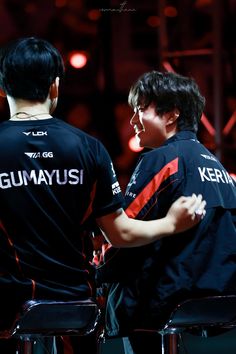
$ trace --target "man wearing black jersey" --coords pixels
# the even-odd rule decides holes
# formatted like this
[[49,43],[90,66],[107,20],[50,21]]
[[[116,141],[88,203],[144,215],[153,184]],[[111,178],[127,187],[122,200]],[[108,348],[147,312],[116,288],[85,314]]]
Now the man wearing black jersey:
[[[108,295],[106,314],[106,331],[109,336],[129,336],[135,354],[158,354],[157,337],[150,334],[152,329],[156,329],[163,324],[176,304],[190,297],[212,294],[236,293],[236,195],[235,182],[215,156],[199,142],[196,135],[203,111],[205,102],[194,79],[171,73],[154,71],[143,74],[132,87],[129,94],[129,103],[134,110],[134,114],[130,121],[140,146],[150,148],[150,150],[141,155],[127,188],[125,195],[127,216],[141,220],[152,220],[164,216],[173,201],[181,195],[190,195],[193,190],[202,194],[207,203],[206,217],[192,229],[182,234],[181,238],[166,238],[140,248],[116,250],[106,268],[106,263],[98,269],[98,279],[111,283]],[[136,329],[145,329],[144,333],[130,334]],[[107,257],[113,250],[108,248]]]
[[[88,236],[96,221],[111,244],[117,247],[128,247],[145,245],[167,235],[180,232],[195,225],[205,213],[205,203],[200,196],[182,197],[172,206],[165,217],[160,220],[146,222],[130,220],[123,210],[123,197],[109,156],[103,145],[96,139],[52,116],[57,104],[60,79],[64,76],[64,68],[61,56],[53,46],[45,40],[34,38],[23,38],[10,44],[1,51],[0,62],[0,82],[1,94],[7,98],[10,111],[10,119],[3,122],[0,127],[0,289],[1,296],[0,311],[0,329],[9,326],[23,302],[28,299],[50,299],[75,300],[95,297],[94,271],[91,265],[91,244]],[[87,348],[86,352],[93,353],[96,349]],[[200,217],[194,212],[197,208],[200,213]]]

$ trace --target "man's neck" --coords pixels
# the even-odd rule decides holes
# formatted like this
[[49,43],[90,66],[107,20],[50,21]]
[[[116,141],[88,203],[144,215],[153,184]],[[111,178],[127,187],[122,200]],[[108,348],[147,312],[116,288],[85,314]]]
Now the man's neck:
[[9,105],[10,109],[10,119],[13,120],[32,120],[45,119],[52,118],[51,113],[50,115],[49,110],[47,102],[35,102],[29,101],[10,98],[8,98]]

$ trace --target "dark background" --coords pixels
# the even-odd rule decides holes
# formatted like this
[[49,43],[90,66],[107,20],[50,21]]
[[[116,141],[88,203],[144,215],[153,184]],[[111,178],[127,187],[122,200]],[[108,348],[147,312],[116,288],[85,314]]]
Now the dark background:
[[[194,77],[207,101],[204,118],[200,127],[199,138],[210,150],[218,156],[230,173],[236,174],[235,155],[236,141],[236,59],[235,55],[236,45],[236,0],[126,0],[83,0],[0,0],[0,45],[18,37],[37,36],[47,39],[58,48],[63,56],[66,67],[66,79],[61,83],[59,103],[56,114],[60,118],[67,121],[100,138],[109,151],[114,162],[123,189],[124,188],[139,154],[131,151],[128,146],[128,141],[134,134],[128,122],[132,113],[127,103],[127,97],[130,86],[144,72],[152,70],[173,70],[181,74]],[[86,51],[88,58],[87,65],[81,69],[74,69],[69,62],[70,53],[75,50]],[[0,115],[2,121],[9,118],[8,105],[1,97],[0,104]]]

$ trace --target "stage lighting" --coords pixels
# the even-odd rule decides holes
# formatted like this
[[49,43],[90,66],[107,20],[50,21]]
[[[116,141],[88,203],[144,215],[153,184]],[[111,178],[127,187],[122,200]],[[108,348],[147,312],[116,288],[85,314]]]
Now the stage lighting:
[[132,136],[129,140],[128,145],[131,151],[135,152],[139,152],[143,150],[143,148],[139,146],[138,145],[135,135],[133,138]]
[[80,69],[86,66],[88,59],[88,54],[84,51],[73,51],[69,53],[69,62],[72,67],[76,69]]

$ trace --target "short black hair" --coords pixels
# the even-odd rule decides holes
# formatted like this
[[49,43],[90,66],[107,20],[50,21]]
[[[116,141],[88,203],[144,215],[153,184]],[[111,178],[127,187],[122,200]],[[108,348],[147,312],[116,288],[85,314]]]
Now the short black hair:
[[1,49],[0,56],[0,87],[10,96],[20,99],[41,101],[45,101],[48,95],[50,86],[56,77],[63,78],[65,70],[63,60],[58,50],[54,46],[44,39],[32,37],[18,39],[8,44],[8,45]]
[[198,131],[198,127],[205,105],[205,99],[201,94],[198,86],[195,80],[190,77],[186,77],[176,73],[168,72],[151,71],[144,74],[134,83],[130,90],[128,98],[129,105],[134,109],[139,106],[146,107],[153,103],[156,108],[156,112],[161,115],[171,111],[176,108],[179,110],[180,114],[177,123],[178,130],[190,130],[196,132]]

